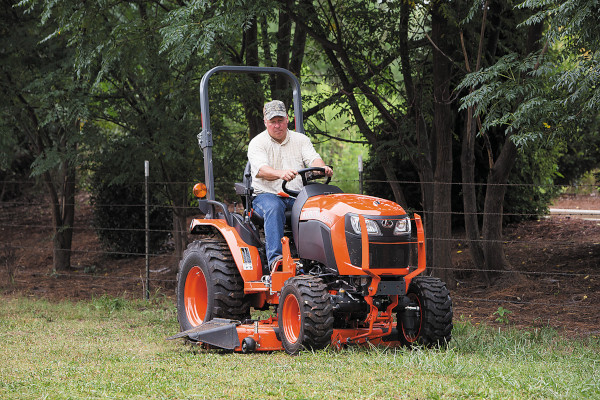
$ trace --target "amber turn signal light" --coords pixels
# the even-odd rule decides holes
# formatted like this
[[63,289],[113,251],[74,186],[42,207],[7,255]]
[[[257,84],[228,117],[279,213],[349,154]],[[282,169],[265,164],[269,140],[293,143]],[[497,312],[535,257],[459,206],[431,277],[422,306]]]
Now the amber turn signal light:
[[203,183],[196,183],[193,188],[193,192],[194,196],[198,198],[202,198],[206,196],[207,192],[207,188],[205,184]]

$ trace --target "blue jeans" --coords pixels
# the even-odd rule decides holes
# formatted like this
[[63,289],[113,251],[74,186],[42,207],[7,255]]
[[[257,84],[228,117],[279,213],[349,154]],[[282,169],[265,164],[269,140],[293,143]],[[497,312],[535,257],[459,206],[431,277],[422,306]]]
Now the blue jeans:
[[260,193],[253,201],[252,205],[255,212],[264,219],[264,227],[266,246],[266,254],[269,267],[277,257],[282,255],[282,247],[281,240],[284,235],[285,215],[286,210],[291,210],[294,203],[295,198],[285,198],[269,193]]

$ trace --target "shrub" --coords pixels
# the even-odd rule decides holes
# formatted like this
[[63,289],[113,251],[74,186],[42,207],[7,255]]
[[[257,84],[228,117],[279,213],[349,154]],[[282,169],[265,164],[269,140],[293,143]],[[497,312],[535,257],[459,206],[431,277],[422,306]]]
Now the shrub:
[[[110,183],[109,174],[105,174],[101,169],[93,175],[91,187],[92,191],[91,200],[93,208],[93,225],[104,248],[113,256],[118,258],[145,254],[145,211],[144,186],[139,178],[136,182],[116,183]],[[170,236],[170,231],[172,224],[172,214],[169,206],[161,202],[159,198],[151,193],[149,201],[150,253],[156,253]]]

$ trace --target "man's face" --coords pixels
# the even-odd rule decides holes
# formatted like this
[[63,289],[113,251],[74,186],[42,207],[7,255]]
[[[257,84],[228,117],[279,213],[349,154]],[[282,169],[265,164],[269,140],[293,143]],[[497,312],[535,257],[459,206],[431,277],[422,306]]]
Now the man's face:
[[272,138],[280,143],[286,138],[288,119],[287,117],[275,116],[270,120],[264,119],[265,125],[269,134]]

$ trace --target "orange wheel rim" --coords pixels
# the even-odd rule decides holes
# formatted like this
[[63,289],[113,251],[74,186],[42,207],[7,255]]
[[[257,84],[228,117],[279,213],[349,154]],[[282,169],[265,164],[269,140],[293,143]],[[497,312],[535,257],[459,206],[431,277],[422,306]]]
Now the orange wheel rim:
[[283,324],[283,328],[285,337],[289,343],[296,343],[299,337],[301,328],[301,316],[300,309],[298,301],[295,296],[289,294],[284,301],[282,313]]
[[184,301],[186,313],[189,322],[194,326],[201,325],[206,317],[208,298],[206,278],[202,270],[199,267],[195,266],[190,269],[186,278],[184,293]]
[[405,338],[408,343],[412,343],[416,342],[420,334],[422,327],[422,311],[421,303],[417,295],[411,293],[407,296],[413,301],[416,302],[419,308],[417,325],[418,325],[417,329],[413,332],[407,333],[404,328],[404,325],[402,325],[402,332]]

